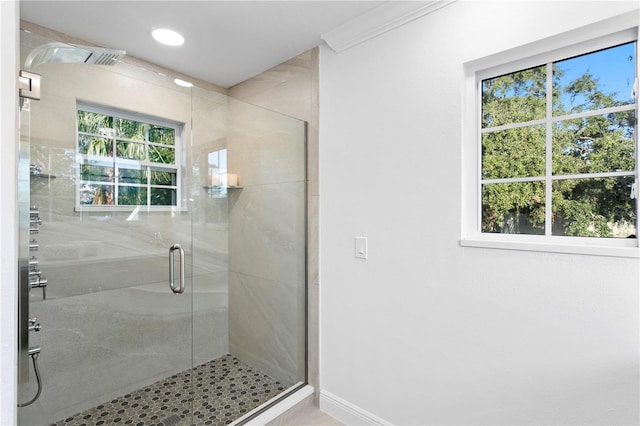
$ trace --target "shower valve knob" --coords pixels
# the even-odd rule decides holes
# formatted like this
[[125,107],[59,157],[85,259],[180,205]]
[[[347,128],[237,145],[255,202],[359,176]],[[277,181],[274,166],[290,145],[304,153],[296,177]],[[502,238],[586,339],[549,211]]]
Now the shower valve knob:
[[30,277],[30,281],[29,282],[30,288],[35,288],[46,287],[47,285],[47,280],[46,278],[39,275],[37,276]]
[[43,300],[46,300],[46,290],[47,284],[48,282],[46,278],[41,276],[39,277],[30,277],[29,286],[30,289],[37,288],[41,288],[42,292]]
[[41,330],[41,328],[42,328],[40,323],[38,323],[37,317],[33,317],[28,319],[28,330],[37,332]]
[[29,250],[32,251],[37,251],[39,247],[39,246],[38,242],[34,239],[32,239],[29,243]]

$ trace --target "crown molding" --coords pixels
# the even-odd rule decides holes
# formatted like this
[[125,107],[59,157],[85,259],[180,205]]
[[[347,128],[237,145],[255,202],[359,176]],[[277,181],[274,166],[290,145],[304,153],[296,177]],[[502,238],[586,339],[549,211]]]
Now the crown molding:
[[429,1],[390,1],[321,35],[320,37],[334,52],[339,53],[386,32],[431,13],[456,1],[457,0],[433,0]]

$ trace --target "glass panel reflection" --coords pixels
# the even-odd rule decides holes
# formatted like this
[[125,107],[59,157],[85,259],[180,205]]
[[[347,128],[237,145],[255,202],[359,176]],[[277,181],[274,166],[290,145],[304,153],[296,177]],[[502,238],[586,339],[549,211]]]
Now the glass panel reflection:
[[110,139],[103,138],[90,135],[78,134],[78,145],[79,153],[88,155],[97,156],[109,157],[113,155],[113,141]]
[[175,141],[175,131],[173,128],[169,128],[155,125],[150,125],[149,130],[149,141],[169,145],[174,145]]
[[80,205],[114,205],[114,185],[98,184],[82,183],[80,191]]
[[177,182],[177,174],[171,171],[153,170],[152,168],[151,173],[151,185],[168,185],[175,186]]
[[118,186],[118,205],[146,205],[147,201],[147,188],[140,186]]
[[176,195],[176,190],[167,188],[151,188],[150,205],[161,205],[168,206],[175,205]]
[[82,164],[81,169],[81,179],[84,181],[89,181],[108,182],[113,181],[114,177],[114,171],[113,167],[104,166],[89,164]]
[[171,147],[167,147],[149,144],[149,160],[156,163],[169,164],[175,164],[175,149]]
[[147,175],[146,170],[135,169],[119,168],[119,181],[122,183],[126,183],[147,184]]
[[112,117],[92,112],[78,110],[78,130],[82,132],[92,133],[93,134],[107,136],[112,136],[113,132],[113,121]]
[[140,141],[146,140],[146,133],[148,125],[137,121],[118,118],[117,123],[116,134],[118,138],[122,138]]
[[117,142],[117,157],[121,158],[139,160],[144,160],[146,157],[146,152],[145,145],[140,143],[126,142]]

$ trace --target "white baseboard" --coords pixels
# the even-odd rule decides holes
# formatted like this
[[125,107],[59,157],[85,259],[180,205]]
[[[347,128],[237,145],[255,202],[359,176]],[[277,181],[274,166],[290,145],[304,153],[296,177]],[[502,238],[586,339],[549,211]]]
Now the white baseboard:
[[384,426],[392,426],[392,423],[380,418],[369,412],[341,398],[321,389],[320,394],[320,409],[344,424],[351,426],[361,425]]

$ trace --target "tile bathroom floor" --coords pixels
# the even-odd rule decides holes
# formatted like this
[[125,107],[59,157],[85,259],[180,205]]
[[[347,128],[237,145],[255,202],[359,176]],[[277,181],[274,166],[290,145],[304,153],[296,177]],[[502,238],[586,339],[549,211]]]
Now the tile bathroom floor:
[[[285,390],[285,385],[241,362],[230,354],[219,358],[155,383],[54,423],[51,426],[78,426],[123,425],[143,426],[224,425],[228,424]],[[194,409],[193,420],[190,415],[192,402]]]

